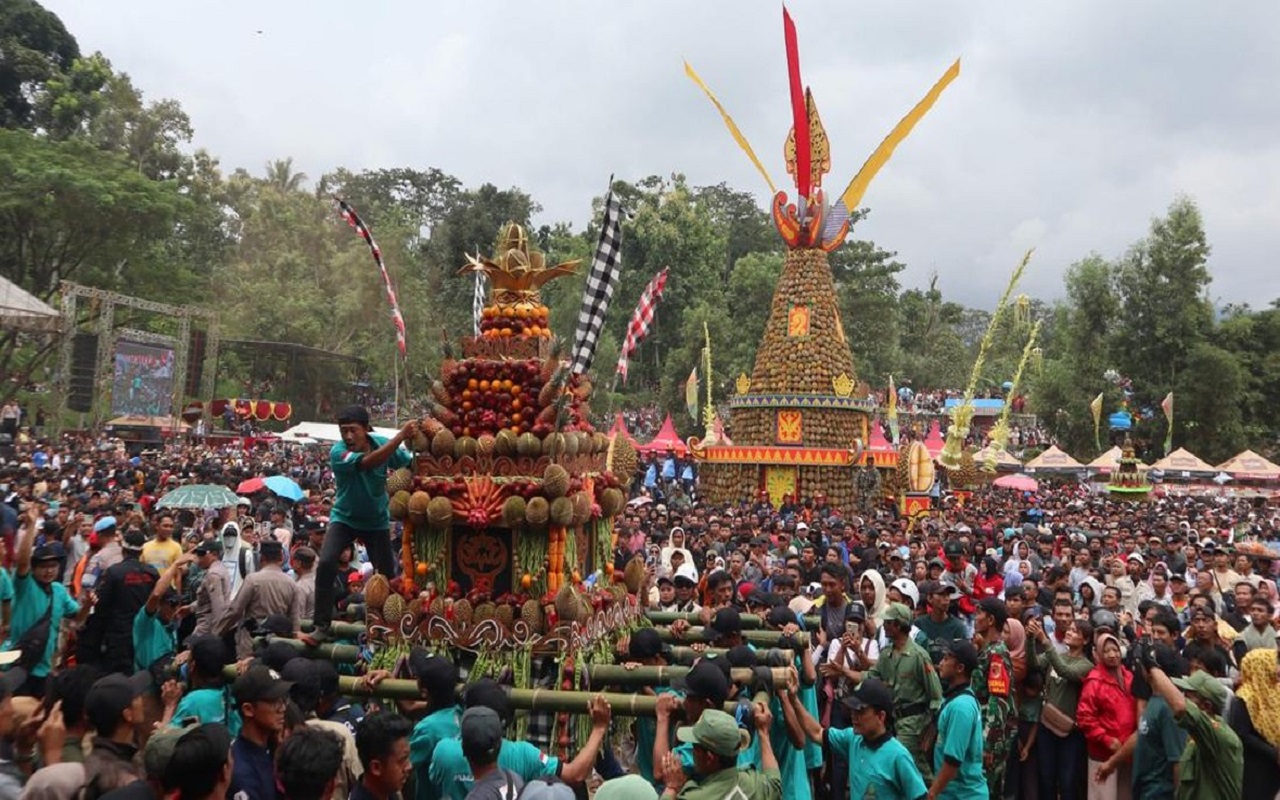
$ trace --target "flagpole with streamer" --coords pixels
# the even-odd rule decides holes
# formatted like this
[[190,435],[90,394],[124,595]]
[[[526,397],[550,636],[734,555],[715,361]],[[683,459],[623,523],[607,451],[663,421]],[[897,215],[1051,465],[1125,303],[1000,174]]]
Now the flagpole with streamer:
[[1009,436],[1009,427],[1008,423],[1012,406],[1012,399],[1018,392],[1024,370],[1031,358],[1041,328],[1042,320],[1037,320],[1034,324],[1011,382],[1000,417],[992,429],[990,443],[987,456],[982,467],[985,472],[992,473],[996,471],[1000,453],[1006,450]]
[[1104,393],[1100,392],[1089,405],[1094,424],[1095,442],[1095,448],[1097,452],[1101,453],[1100,430],[1100,425],[1103,407],[1104,397]]
[[703,418],[705,430],[704,441],[714,438],[713,433],[715,417],[715,410],[713,401],[712,358],[711,339],[709,333],[709,328],[705,319],[703,323],[705,344],[703,350],[706,391],[706,403]]
[[899,417],[897,405],[898,400],[896,388],[894,383],[893,376],[889,375],[887,403],[887,418],[891,441],[894,447],[898,446],[900,433],[899,426]]
[[1162,410],[1167,420],[1167,427],[1166,436],[1163,443],[1163,453],[1166,457],[1172,449],[1172,438],[1174,419],[1174,396],[1171,390],[1161,403]]

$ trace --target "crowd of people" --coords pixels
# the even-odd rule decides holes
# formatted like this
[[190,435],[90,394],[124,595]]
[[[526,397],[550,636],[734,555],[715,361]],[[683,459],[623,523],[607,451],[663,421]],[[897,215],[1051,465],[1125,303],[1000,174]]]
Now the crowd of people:
[[[23,441],[0,471],[0,525],[7,569],[0,570],[3,651],[0,655],[0,797],[362,798],[564,798],[592,791],[599,800],[761,798],[1275,798],[1280,790],[1280,666],[1277,661],[1280,512],[1270,501],[1188,496],[1120,504],[1076,484],[1027,493],[982,491],[962,503],[945,496],[924,518],[902,519],[890,503],[855,511],[830,507],[820,498],[773,507],[765,498],[713,507],[692,491],[677,505],[636,479],[633,500],[616,522],[615,576],[640,559],[647,575],[641,599],[655,611],[680,612],[669,637],[699,654],[679,680],[641,691],[656,695],[654,717],[625,718],[597,695],[590,704],[582,747],[561,751],[546,725],[529,719],[527,736],[512,738],[515,709],[494,681],[466,681],[467,664],[415,647],[401,667],[419,688],[417,699],[358,702],[344,695],[339,666],[302,655],[300,645],[336,641],[337,619],[375,571],[394,577],[397,532],[387,516],[386,471],[409,462],[401,443],[417,432],[412,422],[389,440],[372,434],[367,411],[354,407],[338,414],[343,440],[330,448],[270,446],[251,451],[184,442],[134,456],[120,443],[77,438]],[[291,476],[307,494],[291,505],[265,491],[218,509],[170,511],[163,497],[187,483],[237,484],[268,473]],[[629,669],[677,664],[675,651],[656,628],[643,627],[620,640],[614,658]],[[767,662],[779,668],[765,703],[739,669]],[[778,632],[779,652],[756,652],[747,642],[755,625]],[[350,676],[373,689],[391,673],[360,668]]]

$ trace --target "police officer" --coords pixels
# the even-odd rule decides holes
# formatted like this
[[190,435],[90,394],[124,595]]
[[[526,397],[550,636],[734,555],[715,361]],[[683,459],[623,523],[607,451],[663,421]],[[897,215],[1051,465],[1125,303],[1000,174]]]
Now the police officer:
[[893,645],[881,651],[876,665],[868,672],[868,676],[882,681],[892,693],[897,738],[915,758],[915,763],[926,783],[932,779],[931,755],[920,744],[921,737],[941,705],[943,692],[940,681],[928,652],[911,638],[912,614],[904,604],[894,602],[889,604],[882,616],[885,632]]

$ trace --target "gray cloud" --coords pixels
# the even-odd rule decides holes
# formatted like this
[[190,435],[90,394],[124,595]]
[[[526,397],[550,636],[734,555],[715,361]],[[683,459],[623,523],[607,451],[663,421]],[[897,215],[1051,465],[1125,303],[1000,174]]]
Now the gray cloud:
[[[1059,294],[1063,268],[1091,251],[1118,256],[1180,192],[1193,196],[1203,209],[1211,244],[1214,297],[1263,303],[1280,294],[1280,272],[1268,268],[1280,242],[1280,108],[1272,80],[1280,67],[1280,5],[1088,0],[1055,4],[795,1],[803,65],[833,144],[829,191],[838,192],[880,139],[957,55],[965,59],[962,75],[877,179],[865,199],[874,214],[857,233],[898,251],[909,266],[906,284],[920,284],[936,269],[945,292],[967,303],[990,306],[1025,247],[1038,247],[1025,289],[1046,297]],[[48,0],[88,51],[101,49],[151,97],[178,98],[194,119],[198,144],[219,155],[225,167],[259,171],[267,160],[290,155],[312,178],[341,164],[354,169],[388,166],[440,167],[468,182],[521,186],[544,204],[546,220],[568,219],[581,226],[610,172],[627,179],[681,171],[697,184],[725,181],[767,200],[764,184],[732,143],[712,108],[680,72],[687,57],[727,105],[779,184],[785,181],[781,152],[789,115],[778,5],[770,1],[465,3],[207,2]]]

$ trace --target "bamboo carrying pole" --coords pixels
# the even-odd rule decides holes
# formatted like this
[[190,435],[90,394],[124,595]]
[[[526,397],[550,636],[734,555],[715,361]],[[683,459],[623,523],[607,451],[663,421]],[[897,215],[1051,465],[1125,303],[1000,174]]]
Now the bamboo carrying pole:
[[[744,630],[740,634],[746,643],[760,647],[791,649],[801,649],[809,646],[809,635],[803,631],[792,634],[789,642],[781,632],[768,630]],[[697,627],[690,627],[682,637],[676,637],[669,629],[655,628],[664,642],[680,644],[685,643],[691,643],[703,641],[703,628]]]
[[[703,625],[703,619],[701,613],[669,612],[648,609],[645,613],[647,619],[655,625],[669,625],[678,620],[683,620],[695,625]],[[750,614],[741,614],[740,618],[744,630],[760,629],[764,628],[764,619],[758,615]],[[807,628],[814,629],[820,624],[821,619],[819,615],[805,615],[802,620]]]

